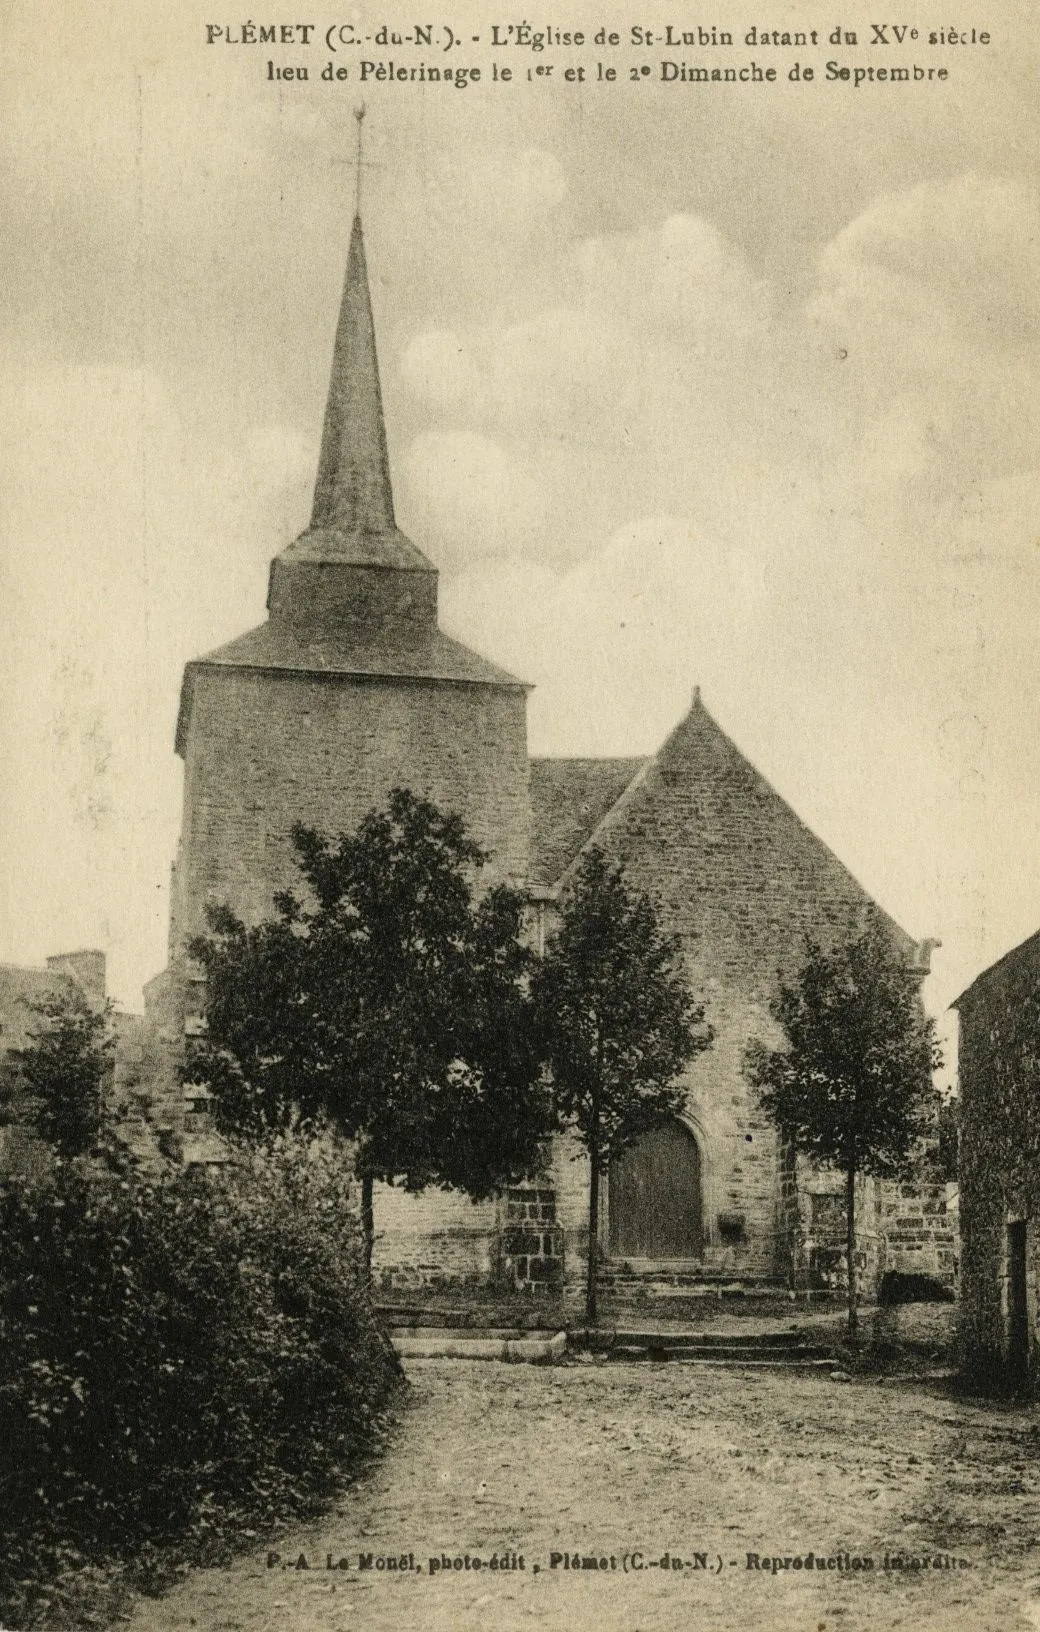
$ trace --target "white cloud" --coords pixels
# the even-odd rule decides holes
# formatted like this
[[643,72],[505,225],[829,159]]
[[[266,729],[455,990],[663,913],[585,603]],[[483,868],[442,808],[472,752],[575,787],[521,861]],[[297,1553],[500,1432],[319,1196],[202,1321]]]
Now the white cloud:
[[710,348],[734,326],[742,330],[746,344],[771,317],[774,298],[767,284],[755,278],[739,250],[710,222],[699,216],[675,213],[659,225],[631,234],[618,234],[586,239],[572,251],[569,269],[590,308],[614,315],[640,329],[655,329],[677,340],[699,339]]
[[402,356],[402,371],[409,386],[419,400],[433,409],[449,413],[458,408],[479,409],[485,400],[486,385],[466,341],[453,331],[436,329],[423,332],[410,341]]
[[523,546],[525,536],[542,521],[544,510],[544,494],[514,456],[492,438],[471,432],[429,432],[416,437],[406,454],[405,471],[412,501],[434,544],[438,560],[449,567],[461,556],[471,558],[506,553]]
[[1018,181],[969,174],[882,196],[824,247],[819,264],[819,287],[809,306],[809,321],[837,347],[869,421],[864,440],[868,461],[883,456],[887,429],[902,419],[915,452],[912,458],[888,436],[889,472],[931,481],[936,494],[967,486],[1031,460],[1040,426],[1040,202],[1036,190]]

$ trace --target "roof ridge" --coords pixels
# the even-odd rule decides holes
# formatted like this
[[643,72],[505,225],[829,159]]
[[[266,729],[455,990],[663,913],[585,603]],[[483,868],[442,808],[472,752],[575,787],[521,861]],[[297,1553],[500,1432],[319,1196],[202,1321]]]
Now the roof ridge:
[[622,807],[628,804],[645,782],[651,768],[659,757],[655,754],[643,760],[638,769],[614,802],[602,816],[553,885],[554,889],[560,887],[565,879],[572,873],[585,853],[597,844],[598,836]]
[[741,749],[703,704],[699,687],[695,691],[693,707],[676,728],[676,733],[698,708],[726,745],[752,773],[774,799],[783,807],[798,826],[832,861],[851,882],[865,899],[900,936],[916,951],[920,944],[876,899],[829,844],[799,814],[791,803]]
[[995,972],[1010,959],[1040,938],[1040,929],[1032,933],[1011,947],[999,957],[982,969],[955,999],[950,1003],[949,1008],[958,1009],[959,1005],[973,990],[984,979]]

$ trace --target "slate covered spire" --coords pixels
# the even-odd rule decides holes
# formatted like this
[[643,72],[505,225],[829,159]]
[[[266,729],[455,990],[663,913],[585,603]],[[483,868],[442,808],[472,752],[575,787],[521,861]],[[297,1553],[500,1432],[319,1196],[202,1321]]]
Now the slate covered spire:
[[396,530],[374,328],[360,215],[355,214],[335,342],[310,529],[356,535],[392,533]]
[[273,629],[290,636],[298,660],[343,663],[348,647],[415,648],[429,644],[437,630],[437,569],[396,526],[374,329],[360,216],[355,213],[335,340],[311,519],[305,531],[272,561],[267,604]]

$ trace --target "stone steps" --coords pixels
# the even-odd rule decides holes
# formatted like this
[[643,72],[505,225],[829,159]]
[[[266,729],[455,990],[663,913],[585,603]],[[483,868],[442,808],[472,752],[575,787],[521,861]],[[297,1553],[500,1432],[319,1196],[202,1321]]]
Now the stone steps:
[[679,1333],[644,1330],[597,1330],[571,1334],[571,1345],[615,1361],[665,1361],[726,1369],[831,1371],[838,1363],[830,1345],[810,1341],[796,1333],[743,1334],[705,1333]]
[[784,1357],[758,1357],[746,1355],[738,1358],[715,1355],[665,1351],[650,1353],[643,1351],[619,1351],[610,1357],[617,1362],[647,1360],[670,1361],[701,1368],[736,1371],[781,1371],[805,1373],[819,1372],[829,1375],[839,1363],[832,1357],[806,1358]]
[[528,1332],[493,1329],[482,1331],[436,1327],[415,1327],[393,1329],[389,1335],[399,1357],[414,1359],[459,1359],[541,1364],[552,1364],[560,1360],[566,1352],[568,1341],[566,1332]]
[[627,1264],[601,1266],[597,1274],[597,1284],[602,1288],[656,1284],[712,1289],[723,1287],[774,1294],[785,1291],[788,1284],[783,1277],[770,1275],[740,1275],[730,1271],[716,1270],[700,1267],[688,1267],[663,1261],[635,1266]]

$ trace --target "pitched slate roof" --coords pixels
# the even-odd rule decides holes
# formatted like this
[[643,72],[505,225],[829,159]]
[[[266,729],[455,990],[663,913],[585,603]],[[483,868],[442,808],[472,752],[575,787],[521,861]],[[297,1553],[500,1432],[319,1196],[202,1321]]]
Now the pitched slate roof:
[[236,666],[347,675],[395,676],[490,684],[526,690],[531,687],[435,628],[428,640],[418,647],[374,642],[359,643],[335,631],[319,630],[305,636],[265,623],[193,662],[197,664]]
[[329,678],[381,678],[483,685],[527,692],[530,686],[435,628],[423,645],[357,643],[348,632],[318,630],[308,637],[267,622],[200,658],[191,661],[185,666],[176,732],[176,751],[183,756],[193,698],[195,674],[202,668],[242,669],[273,673],[283,672]]
[[953,1002],[950,1006],[956,1010],[978,997],[993,980],[1009,975],[1013,978],[1035,976],[1040,970],[1040,930],[1029,936],[981,972]]
[[530,761],[530,789],[532,824],[531,849],[531,883],[547,887],[555,882],[646,762],[640,758],[535,758]]

